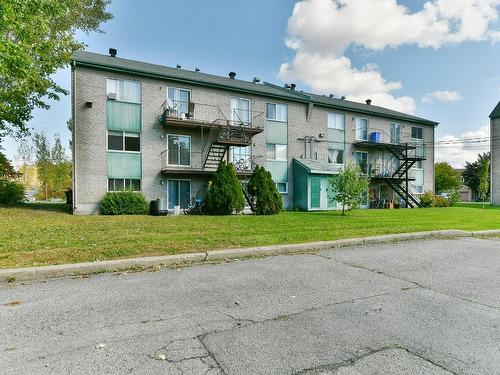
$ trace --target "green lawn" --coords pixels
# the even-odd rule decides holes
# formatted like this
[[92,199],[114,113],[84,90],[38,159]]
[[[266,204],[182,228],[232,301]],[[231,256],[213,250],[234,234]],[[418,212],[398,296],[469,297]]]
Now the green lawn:
[[361,210],[349,213],[344,217],[338,212],[319,212],[313,213],[285,212],[275,216],[175,216],[162,217],[140,216],[73,216],[64,212],[63,206],[55,204],[41,205],[27,205],[22,207],[0,208],[0,268],[35,266],[149,255],[174,254],[184,252],[196,252],[201,250],[327,240],[394,233],[449,229],[479,230],[500,228],[500,211],[493,209],[485,210],[465,207],[381,210]]

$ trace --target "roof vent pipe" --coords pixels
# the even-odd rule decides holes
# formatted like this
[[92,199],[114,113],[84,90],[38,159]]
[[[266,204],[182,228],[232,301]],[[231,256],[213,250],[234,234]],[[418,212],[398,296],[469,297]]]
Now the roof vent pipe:
[[229,72],[228,76],[229,76],[230,79],[234,79],[236,75],[236,73],[234,72]]
[[292,86],[288,83],[285,83],[287,84],[284,84],[284,88],[290,89],[291,87]]
[[329,93],[329,98],[332,99],[334,98],[334,94],[332,92],[330,95]]
[[366,102],[367,105],[371,105],[372,101],[371,99],[367,99]]
[[200,68],[198,67],[196,67],[195,70],[195,72],[200,72]]
[[253,79],[253,83],[257,84],[261,83],[261,79],[257,77],[254,77]]
[[291,83],[290,86],[290,88],[293,92],[295,90],[296,86],[296,84],[295,83]]
[[181,69],[183,67],[179,64],[177,64],[176,67],[177,69]]
[[116,57],[117,53],[117,49],[113,48],[109,48],[109,55],[112,57]]

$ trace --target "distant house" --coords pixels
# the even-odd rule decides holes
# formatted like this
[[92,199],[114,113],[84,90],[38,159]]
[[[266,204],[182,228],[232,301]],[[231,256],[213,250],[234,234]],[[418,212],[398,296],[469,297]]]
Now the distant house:
[[490,115],[490,126],[491,162],[490,166],[491,168],[491,180],[490,184],[491,194],[491,203],[495,205],[500,205],[500,101],[493,110]]
[[461,177],[461,185],[458,190],[460,194],[460,201],[463,202],[469,202],[473,201],[473,194],[472,189],[465,185],[463,175],[464,169],[455,169],[455,171],[459,172]]

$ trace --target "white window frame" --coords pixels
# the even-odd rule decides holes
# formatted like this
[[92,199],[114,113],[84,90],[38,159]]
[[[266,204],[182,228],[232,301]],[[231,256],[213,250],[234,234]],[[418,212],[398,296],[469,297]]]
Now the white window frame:
[[[168,185],[169,181],[175,181],[179,184],[182,181],[189,182],[189,200],[188,205],[192,204],[191,203],[192,193],[192,180],[190,179],[174,179],[170,178],[168,179],[167,180],[166,186],[167,194],[167,208],[168,210],[172,210],[175,208],[168,208],[169,202],[169,192]],[[179,193],[180,191],[180,184],[179,186]],[[179,207],[180,205],[180,201],[178,203]],[[180,198],[180,197],[181,196],[177,197]]]
[[251,126],[252,124],[252,100],[248,98],[242,97],[237,97],[235,96],[230,98],[231,118],[232,123],[234,124],[238,121],[240,120],[236,119],[235,118],[235,110],[246,110],[242,108],[233,108],[233,99],[247,101],[249,105],[248,106],[248,123],[244,124],[246,126]]
[[[189,105],[188,103],[192,101],[192,90],[190,89],[174,86],[168,85],[166,91],[166,99],[170,98],[169,97],[168,95],[169,89],[172,89],[182,91],[180,90],[188,92],[189,94],[187,105]],[[176,100],[174,99],[170,99],[175,103]],[[186,109],[189,110],[189,108]],[[178,99],[177,101],[179,101]]]
[[[169,133],[166,138],[167,142],[167,165],[169,166],[184,167],[191,167],[192,165],[192,152],[193,154],[192,147],[193,149],[192,141],[192,137],[189,135],[179,134],[175,134]],[[183,137],[188,137],[190,140],[190,148],[189,152],[190,158],[189,162],[190,161],[189,165],[181,164],[171,164],[169,158],[170,160],[169,151],[169,138],[170,136]],[[180,153],[179,155],[179,161],[180,159]]]
[[[122,131],[118,130],[107,130],[106,137],[106,148],[107,152],[111,152],[126,153],[140,154],[142,150],[142,140],[141,133],[131,132]],[[109,135],[110,131],[112,133],[122,133],[122,150],[110,150],[109,147]],[[125,136],[126,134],[135,137],[139,138],[139,146],[140,150],[138,151],[125,150]]]
[[[281,182],[275,182],[276,187],[277,191],[281,194],[288,194],[288,182],[286,181],[287,182],[283,181],[279,181]],[[278,188],[278,184],[285,184],[286,188],[287,189],[283,192],[280,192]]]
[[[355,140],[358,141],[368,141],[369,135],[369,120],[368,118],[360,117],[355,117]],[[358,120],[366,120],[366,139],[358,138]]]
[[[120,102],[139,104],[142,104],[142,82],[138,80],[134,80],[118,78],[110,77],[106,77],[106,99],[109,100],[109,94],[114,92],[110,91],[109,90],[108,85],[108,81],[114,81],[115,83],[115,88],[114,93],[116,97],[117,98],[112,100]],[[139,101],[137,102],[133,101],[123,100],[123,98],[119,98],[118,95],[118,82],[120,81],[127,82],[131,82],[135,84],[138,84],[139,88]]]
[[[266,102],[266,120],[268,120],[278,122],[287,123],[288,121],[288,105],[286,104],[271,102]],[[283,120],[275,118],[269,118],[267,115],[267,106],[269,105],[273,105],[276,107],[275,111],[276,115],[278,113],[277,108],[279,106],[283,106],[285,109],[286,116],[285,120]]]
[[[136,179],[138,178],[109,178],[108,176],[107,181],[107,188],[106,186],[107,192],[114,192],[129,191],[127,190],[109,190],[109,180],[139,180],[139,184],[140,188],[139,190],[132,190],[130,191],[137,192],[141,192],[142,190],[142,178]],[[124,185],[125,187],[125,183],[124,181]]]
[[[288,159],[288,145],[286,144],[280,144],[270,143],[266,143],[266,160],[271,161],[287,161]],[[280,159],[276,158],[277,154],[277,146],[282,146],[286,148],[286,158],[282,159],[281,157]],[[275,158],[273,159],[269,158],[268,155],[268,146],[270,146],[271,144],[274,148],[274,154]]]

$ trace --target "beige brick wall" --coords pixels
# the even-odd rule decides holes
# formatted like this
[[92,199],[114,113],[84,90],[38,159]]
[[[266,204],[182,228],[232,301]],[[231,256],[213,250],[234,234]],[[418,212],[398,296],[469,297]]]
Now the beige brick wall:
[[[190,89],[192,101],[220,107],[224,114],[229,117],[232,96],[250,99],[254,116],[260,113],[254,120],[253,126],[264,127],[266,102],[288,104],[288,136],[289,192],[283,195],[285,207],[293,207],[292,159],[304,157],[305,151],[304,141],[299,139],[309,136],[315,137],[320,142],[314,143],[314,154],[321,160],[327,160],[327,114],[334,110],[320,106],[314,106],[310,117],[307,119],[308,106],[302,103],[288,102],[252,95],[244,95],[234,92],[174,83],[164,80],[144,78],[85,68],[77,67],[74,74],[75,87],[73,91],[75,124],[74,134],[75,160],[75,213],[93,213],[97,212],[99,202],[107,190],[106,155],[106,78],[141,80],[142,102],[142,130],[141,139],[142,161],[142,191],[148,201],[166,196],[166,178],[192,179],[192,193],[204,190],[206,178],[198,177],[182,177],[178,175],[165,176],[161,174],[162,152],[167,149],[167,134],[183,134],[192,136],[192,165],[196,168],[200,167],[202,142],[200,130],[165,129],[160,123],[161,107],[167,95],[167,87],[172,86]],[[344,111],[346,130],[346,161],[353,159],[354,122],[355,114]],[[265,133],[255,135],[252,141],[252,151],[258,164],[264,165],[266,153]],[[433,160],[433,150],[431,146],[426,152],[425,173],[424,181],[426,190],[433,190],[434,183]],[[373,129],[381,129],[388,133],[390,119],[369,116],[369,132]],[[432,142],[434,137],[434,129],[430,126],[423,126],[425,141]],[[403,135],[411,130],[411,123],[402,122]],[[93,101],[92,108],[85,108],[85,101]],[[324,138],[320,139],[319,134],[325,134]],[[372,151],[369,157],[375,157]]]

